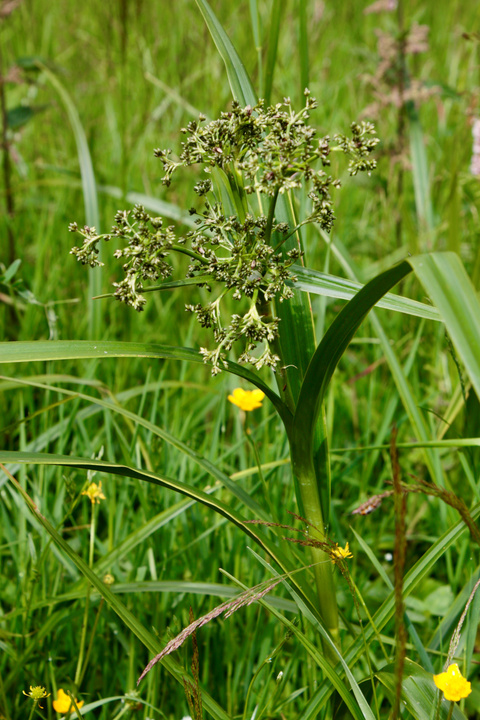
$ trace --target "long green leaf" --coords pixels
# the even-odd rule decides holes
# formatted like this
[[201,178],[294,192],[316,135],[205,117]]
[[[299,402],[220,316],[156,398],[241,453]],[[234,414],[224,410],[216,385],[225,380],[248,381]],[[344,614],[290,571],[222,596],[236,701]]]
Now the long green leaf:
[[[225,487],[258,519],[269,521],[273,520],[259,503],[255,501],[239,484],[234,482],[224,473],[212,463],[187,445],[157,425],[143,418],[137,414],[127,410],[117,403],[63,388],[37,382],[31,382],[26,379],[17,379],[18,385],[27,385],[81,399],[118,414],[138,425],[143,426],[149,431],[174,447],[195,462],[205,471],[212,476],[214,480],[219,482]],[[3,378],[4,379],[14,382],[14,378]]]
[[[197,363],[204,363],[201,355],[194,349],[147,343],[135,343],[111,341],[57,341],[45,342],[41,341],[33,342],[8,342],[0,343],[0,363],[12,363],[54,360],[95,359],[105,359],[117,357],[136,357],[178,360],[182,360]],[[225,370],[250,382],[263,391],[273,404],[286,426],[290,427],[291,419],[289,411],[275,392],[254,373],[247,368],[235,363],[227,361]]]
[[263,70],[262,47],[262,29],[260,13],[259,14],[258,0],[250,0],[250,13],[252,29],[257,54],[258,76],[258,88],[260,97],[264,97],[263,90]]
[[424,135],[418,114],[412,105],[409,109],[409,121],[410,149],[412,161],[412,170],[414,186],[416,208],[420,226],[424,233],[428,234],[432,232],[434,227],[434,222],[433,209],[431,200],[430,183]]
[[270,24],[268,38],[268,44],[265,77],[264,99],[267,106],[271,104],[271,96],[275,69],[277,57],[281,18],[286,3],[282,0],[273,0],[270,18]]
[[303,383],[294,418],[292,446],[292,460],[295,467],[299,467],[312,456],[314,433],[315,426],[328,384],[339,361],[359,326],[381,297],[398,282],[411,272],[411,267],[406,261],[373,279],[343,308],[326,333],[313,356]]
[[298,0],[299,37],[300,72],[300,87],[299,89],[301,93],[307,88],[309,88],[309,72],[310,68],[309,57],[308,34],[308,27],[307,10],[308,0]]
[[[291,282],[291,286],[309,293],[334,298],[350,300],[364,285],[358,282],[297,265],[293,265],[291,269],[296,278],[295,284]],[[435,307],[391,293],[388,293],[376,303],[376,307],[382,308],[430,320],[441,321],[440,313]]]
[[[403,405],[406,411],[416,437],[421,443],[428,443],[432,438],[423,413],[419,409],[417,400],[390,340],[375,312],[371,311],[369,318],[375,333],[379,339],[385,357]],[[329,236],[322,231],[320,235],[331,248],[344,269],[352,280],[357,280],[353,267],[347,256],[346,250],[341,247],[342,243],[338,241],[333,244]],[[433,480],[440,485],[444,484],[442,469],[438,454],[426,446],[424,456],[426,465]]]
[[[114,595],[153,593],[165,593],[188,594],[212,597],[233,598],[239,595],[238,587],[219,583],[197,582],[177,580],[173,581],[147,581],[116,583],[109,588]],[[62,603],[71,602],[85,597],[84,582],[76,589],[38,601],[30,605],[32,611]],[[295,602],[286,598],[276,597],[271,593],[265,597],[265,606],[273,607],[283,612],[298,614],[298,608]],[[8,620],[10,621],[20,616],[25,612],[23,607],[17,607],[2,616],[2,622]],[[102,572],[97,564],[93,569],[96,575],[102,577]],[[93,592],[91,596],[94,600],[97,594]]]
[[455,253],[446,252],[419,256],[410,258],[409,261],[428,295],[438,309],[458,355],[464,364],[478,398],[480,398],[480,304],[477,294],[460,259]]
[[163,217],[169,218],[189,227],[196,228],[195,221],[191,215],[183,210],[177,205],[165,201],[144,193],[136,192],[128,192],[125,195],[120,187],[99,185],[97,189],[101,193],[124,201],[133,205],[139,204],[145,207],[148,211],[157,213]]
[[[100,221],[97,192],[94,170],[86,136],[76,107],[66,89],[53,72],[39,61],[38,66],[58,93],[65,107],[75,139],[81,175],[86,224],[95,227],[100,233]],[[100,335],[101,309],[91,299],[101,293],[101,274],[89,268],[89,292],[88,301],[90,324],[90,337],[96,337]]]
[[[27,452],[0,451],[0,463],[4,464],[13,463],[73,467],[84,470],[91,470],[140,480],[164,487],[181,494],[198,502],[224,517],[254,541],[275,560],[284,572],[291,573],[295,569],[282,550],[272,542],[268,536],[256,529],[257,525],[246,523],[243,517],[226,503],[212,497],[205,492],[178,480],[122,464],[93,459],[54,454]],[[303,598],[315,614],[315,600],[307,583],[296,575],[292,580],[296,585]]]
[[196,0],[198,6],[203,16],[211,35],[220,54],[225,64],[230,85],[234,98],[243,106],[249,105],[254,106],[257,102],[257,97],[245,68],[232,43],[226,34],[209,4],[206,0]]

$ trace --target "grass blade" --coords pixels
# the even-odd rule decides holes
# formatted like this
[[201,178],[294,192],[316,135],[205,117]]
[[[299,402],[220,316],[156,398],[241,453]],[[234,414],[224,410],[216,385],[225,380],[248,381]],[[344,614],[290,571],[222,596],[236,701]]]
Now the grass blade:
[[[427,159],[423,132],[417,112],[412,108],[409,113],[410,150],[412,161],[412,170],[417,214],[421,230],[429,236],[432,232],[434,228],[434,219],[431,199],[430,184]],[[417,247],[416,249],[417,253],[421,249]]]
[[464,364],[478,398],[480,398],[480,303],[474,288],[460,259],[455,253],[446,252],[419,256],[408,259],[423,286],[444,319],[445,325],[458,355]]
[[298,0],[299,35],[300,72],[300,92],[303,93],[305,89],[309,87],[309,59],[308,36],[307,4],[307,0]]
[[262,33],[261,20],[257,0],[250,0],[250,13],[253,36],[257,53],[258,75],[258,80],[259,96],[264,97],[263,91],[264,83],[263,75],[262,40]]
[[[176,348],[172,346],[157,344],[108,341],[41,341],[11,342],[0,343],[0,363],[10,363],[74,359],[105,359],[115,357],[131,357],[158,358],[203,363],[202,357],[196,350],[189,348]],[[289,426],[291,422],[290,414],[285,405],[276,393],[254,373],[247,368],[232,362],[227,362],[226,370],[250,382],[263,391],[272,402],[284,422]]]
[[[132,631],[150,652],[157,654],[162,648],[160,641],[142,625],[135,616],[108,587],[89,567],[62,537],[46,518],[41,513],[33,501],[17,482],[13,481],[17,490],[22,496],[30,510],[52,539],[55,544],[74,564],[99,593],[127,627]],[[225,711],[202,689],[202,700],[206,710],[217,720],[231,720]],[[161,661],[167,671],[173,675],[177,681],[183,685],[184,680],[189,678],[188,673],[175,661],[170,656]]]
[[243,106],[249,105],[254,106],[257,102],[257,98],[251,82],[246,70],[238,54],[210,6],[207,0],[195,0],[198,6],[218,50],[225,64],[227,74],[233,97]]
[[404,262],[381,274],[368,283],[345,307],[335,319],[317,348],[310,364],[302,386],[294,417],[292,448],[292,462],[300,467],[312,453],[313,433],[328,384],[339,361],[355,333],[369,312],[386,292],[412,271],[408,262]]
[[[54,454],[27,452],[0,451],[0,464],[6,464],[11,463],[45,465],[77,468],[85,471],[90,470],[136,479],[172,490],[198,502],[224,517],[232,524],[240,529],[274,559],[284,572],[291,573],[295,569],[281,550],[265,534],[257,532],[255,524],[245,524],[245,519],[228,505],[212,497],[203,491],[178,480],[159,475],[155,473],[128,466],[124,464],[93,459]],[[297,576],[292,580],[305,601],[316,617],[315,602],[308,584]]]
[[278,43],[280,28],[281,18],[285,3],[280,0],[273,0],[270,19],[270,29],[268,39],[268,46],[265,77],[264,98],[267,106],[271,104],[271,96],[278,49]]
[[[100,233],[100,221],[97,191],[93,165],[85,133],[77,110],[68,92],[55,74],[42,63],[38,62],[39,67],[57,92],[64,105],[70,122],[76,143],[81,175],[86,224],[91,227],[95,227]],[[89,319],[89,331],[90,337],[96,337],[100,335],[101,317],[101,309],[93,302],[93,298],[101,293],[101,274],[89,268],[89,293],[88,297]]]
[[[297,265],[292,265],[292,271],[297,279],[291,286],[309,293],[323,296],[350,300],[364,286],[359,282],[324,273]],[[442,319],[439,312],[436,308],[426,304],[390,293],[388,293],[376,303],[376,307],[387,309],[422,318],[438,321]]]

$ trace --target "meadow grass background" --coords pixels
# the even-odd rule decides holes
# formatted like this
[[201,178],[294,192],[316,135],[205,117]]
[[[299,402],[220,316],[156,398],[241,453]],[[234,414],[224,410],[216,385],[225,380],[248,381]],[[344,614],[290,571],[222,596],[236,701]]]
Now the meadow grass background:
[[[135,192],[164,200],[185,212],[193,203],[194,168],[168,189],[161,185],[162,168],[153,155],[153,147],[179,147],[178,130],[200,112],[214,119],[232,100],[224,68],[194,1],[24,2],[0,23],[2,75],[24,58],[36,58],[52,70],[69,93],[87,137],[97,183],[101,231],[107,231],[117,210],[129,205],[120,195]],[[412,153],[407,136],[403,159],[391,158],[398,136],[398,109],[387,104],[374,119],[379,133],[378,170],[369,178],[346,178],[338,199],[330,249],[313,229],[304,236],[309,267],[345,276],[348,263],[362,282],[410,253],[449,249],[459,252],[477,289],[480,283],[479,180],[470,173],[472,119],[478,112],[480,78],[478,34],[480,11],[475,3],[441,1],[404,3],[403,24],[428,24],[430,50],[407,59],[410,75],[439,90],[419,108],[420,149]],[[198,348],[206,339],[184,308],[198,289],[151,295],[145,312],[138,313],[109,299],[97,300],[99,328],[95,329],[88,314],[88,274],[68,252],[75,241],[66,229],[71,221],[86,222],[77,150],[65,107],[44,72],[28,70],[29,84],[5,84],[7,108],[23,105],[42,108],[27,124],[9,130],[14,216],[0,216],[0,261],[6,269],[15,258],[22,260],[14,279],[1,285],[0,332],[3,340],[84,339],[142,340]],[[163,489],[114,476],[99,476],[107,498],[99,507],[95,546],[96,571],[114,575],[113,589],[140,620],[165,640],[187,624],[190,605],[198,618],[236,588],[218,569],[223,568],[250,587],[266,577],[242,534],[205,509]],[[39,683],[55,694],[57,687],[72,687],[84,614],[86,585],[73,565],[54,548],[6,479],[0,476],[0,714],[8,720],[23,717],[30,710],[21,691]],[[386,501],[377,514],[353,519],[348,513],[374,492],[381,492],[391,475],[387,452],[360,450],[365,445],[388,443],[393,419],[399,428],[399,441],[416,440],[371,324],[364,324],[342,361],[328,393],[327,412],[333,459],[332,536],[343,545],[348,539],[353,549],[352,574],[371,614],[390,591],[350,527],[359,534],[392,579],[393,504]],[[164,429],[219,466],[264,503],[254,457],[243,430],[241,415],[225,399],[237,382],[225,373],[212,380],[207,366],[158,361],[117,359],[100,362],[39,363],[1,371],[100,397],[110,397]],[[363,13],[368,3],[308,2],[308,64],[299,39],[299,2],[275,3],[280,22],[271,101],[288,96],[300,107],[305,77],[319,105],[311,119],[322,134],[345,131],[376,98],[366,78],[378,68],[377,33],[398,30],[398,13]],[[212,479],[184,454],[141,427],[81,399],[1,380],[0,425],[2,449],[27,449],[109,459],[157,471],[203,489]],[[200,680],[230,715],[250,712],[264,692],[271,702],[268,717],[292,717],[307,701],[316,681],[317,667],[265,609],[254,605],[225,620],[216,620],[199,632]],[[382,310],[379,317],[404,367],[433,437],[472,437],[478,433],[479,405],[472,393],[464,406],[458,371],[441,325]],[[92,649],[78,696],[88,702],[128,694],[149,658],[148,653],[95,594],[91,595],[87,637]],[[478,573],[478,553],[465,536],[407,601],[410,618],[433,653],[447,650],[449,634],[468,596],[464,589]],[[75,550],[88,559],[90,502],[78,496],[88,478],[78,470],[25,466],[10,469]],[[286,440],[274,410],[266,403],[249,418],[279,521],[294,524],[287,511],[296,511]],[[455,520],[454,512],[423,496],[411,496],[407,504],[408,568]],[[211,2],[258,88],[259,74],[249,3]],[[441,451],[444,482],[470,504],[479,499],[477,451]],[[188,713],[182,688],[159,665],[141,685],[141,698],[172,719]],[[422,193],[432,209],[430,222],[423,221],[412,181],[425,152],[427,166]],[[314,298],[319,337],[343,303]],[[272,2],[259,2],[264,61],[271,46]],[[421,451],[402,451],[402,470],[429,479]],[[358,622],[347,587],[338,576],[339,602],[346,628]],[[99,274],[102,292],[109,292],[117,270],[109,260]],[[118,702],[95,709],[97,718],[113,718],[126,707]],[[399,291],[425,302],[415,281],[407,281]],[[260,668],[247,709],[244,702],[254,672]],[[187,644],[177,655],[189,667],[191,651]],[[143,705],[136,717],[158,716]],[[10,257],[8,228],[14,240],[14,257]],[[44,717],[56,717],[48,699]],[[223,488],[217,497],[236,503]],[[273,662],[262,665],[283,642]],[[274,681],[279,671],[285,674],[280,686]]]

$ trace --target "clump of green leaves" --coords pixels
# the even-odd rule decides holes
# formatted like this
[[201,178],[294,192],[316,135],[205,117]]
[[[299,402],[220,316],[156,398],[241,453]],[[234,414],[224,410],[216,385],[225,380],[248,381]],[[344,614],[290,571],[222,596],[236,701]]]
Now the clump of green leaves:
[[[98,242],[112,237],[126,239],[127,245],[113,254],[123,260],[124,279],[114,284],[116,298],[140,311],[145,304],[144,283],[171,278],[172,267],[168,259],[174,251],[188,256],[190,261],[185,273],[187,278],[198,278],[198,283],[211,291],[220,287],[215,299],[208,303],[186,304],[186,311],[194,312],[201,326],[212,329],[216,345],[213,350],[200,348],[205,361],[212,363],[212,374],[220,372],[227,353],[236,341],[243,340],[244,348],[238,361],[252,364],[258,369],[265,365],[274,368],[279,360],[272,347],[279,333],[279,320],[275,315],[275,304],[292,296],[291,284],[296,281],[290,267],[303,256],[299,245],[285,252],[284,243],[306,223],[316,223],[328,233],[335,220],[331,189],[340,187],[340,181],[326,172],[332,151],[339,151],[350,156],[348,170],[351,175],[365,171],[370,173],[377,163],[369,157],[378,141],[372,123],[351,124],[351,137],[340,135],[319,137],[307,120],[317,101],[305,90],[306,104],[299,112],[293,111],[290,100],[265,108],[263,102],[243,108],[234,101],[231,111],[222,113],[219,119],[206,123],[203,116],[180,131],[186,136],[180,155],[174,160],[170,150],[154,150],[164,167],[163,183],[169,186],[177,168],[202,164],[205,176],[193,187],[203,206],[189,210],[195,218],[196,228],[181,235],[173,226],[165,227],[162,218],[152,217],[141,206],[117,213],[111,233],[101,236],[92,228],[71,224],[69,229],[83,236],[83,245],[71,251],[83,265],[98,266]],[[309,214],[294,227],[275,219],[278,196],[307,187],[310,204]],[[229,293],[239,304],[239,313],[226,314],[223,301]],[[260,355],[252,355],[260,343],[263,347]]]

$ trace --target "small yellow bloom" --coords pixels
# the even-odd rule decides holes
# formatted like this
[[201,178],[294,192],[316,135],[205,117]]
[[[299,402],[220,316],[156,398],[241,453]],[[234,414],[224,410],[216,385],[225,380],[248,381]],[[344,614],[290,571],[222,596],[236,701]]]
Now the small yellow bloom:
[[40,704],[40,700],[49,696],[51,693],[47,693],[45,688],[41,686],[30,686],[30,692],[26,693],[25,691],[22,691],[24,695],[31,698],[35,702],[33,703],[43,709]]
[[103,583],[109,586],[110,585],[114,584],[115,580],[114,576],[110,573],[108,573],[104,575],[103,579]]
[[335,548],[332,549],[332,562],[335,563],[336,559],[344,560],[345,559],[352,558],[353,556],[349,549],[349,544],[347,541],[345,548],[339,547],[337,543]]
[[[70,711],[74,709],[72,701],[70,697],[66,694],[62,688],[59,688],[57,694],[57,699],[53,701],[53,706],[54,710],[61,714],[65,714]],[[84,701],[79,701],[75,698],[75,702],[79,710],[84,704]]]
[[250,391],[245,390],[242,388],[236,388],[231,395],[227,396],[229,401],[243,410],[248,412],[261,407],[261,403],[266,394],[262,391],[258,389]]
[[458,664],[454,663],[449,665],[447,671],[433,676],[435,685],[443,692],[446,700],[453,701],[458,701],[463,698],[465,698],[472,692],[471,687],[471,683],[463,677],[459,669]]
[[100,500],[106,499],[106,498],[102,491],[102,485],[101,480],[98,485],[96,483],[92,482],[87,489],[80,494],[88,496],[93,505],[97,502],[100,503]]

